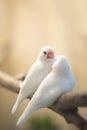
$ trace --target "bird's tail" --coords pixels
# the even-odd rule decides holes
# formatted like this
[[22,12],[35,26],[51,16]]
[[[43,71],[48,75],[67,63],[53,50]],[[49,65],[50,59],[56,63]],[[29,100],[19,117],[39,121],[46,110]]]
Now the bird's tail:
[[36,109],[35,107],[30,104],[32,103],[29,103],[21,116],[18,120],[16,125],[18,126],[22,126],[24,123],[31,115]]
[[21,103],[26,97],[25,95],[19,94],[15,103],[12,109],[11,113],[14,114],[16,110]]

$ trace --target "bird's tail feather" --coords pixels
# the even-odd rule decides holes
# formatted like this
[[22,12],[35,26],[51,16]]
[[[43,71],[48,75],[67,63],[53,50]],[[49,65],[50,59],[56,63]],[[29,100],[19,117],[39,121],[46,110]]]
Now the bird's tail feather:
[[14,114],[18,107],[21,103],[26,97],[27,96],[23,95],[19,94],[15,104],[14,105],[12,109],[11,113]]
[[14,114],[18,106],[18,105],[19,104],[15,103],[12,109],[11,113]]
[[19,126],[23,125],[23,124],[31,115],[36,109],[35,107],[32,107],[30,103],[28,105],[21,116],[18,120],[16,125]]

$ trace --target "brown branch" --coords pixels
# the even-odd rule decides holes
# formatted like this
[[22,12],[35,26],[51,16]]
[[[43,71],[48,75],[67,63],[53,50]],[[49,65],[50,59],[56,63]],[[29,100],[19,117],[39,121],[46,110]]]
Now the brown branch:
[[20,81],[17,80],[11,76],[9,76],[9,75],[5,73],[0,71],[0,86],[5,87],[3,88],[9,89],[9,90],[14,92],[17,93],[19,92],[19,89]]
[[[72,123],[73,124],[81,130],[87,130],[87,121],[79,114],[77,109],[79,108],[77,107],[87,107],[87,92],[71,92],[66,94],[65,94],[58,99],[53,105],[49,107],[50,109],[63,116],[68,123]],[[6,74],[7,73],[0,72],[0,85],[5,88],[8,89],[13,92],[17,93],[19,92],[19,88],[21,81],[20,81],[15,78],[13,78],[13,77]],[[25,79],[21,77],[17,79],[23,80],[23,79]],[[20,75],[24,77],[26,76],[22,75]]]

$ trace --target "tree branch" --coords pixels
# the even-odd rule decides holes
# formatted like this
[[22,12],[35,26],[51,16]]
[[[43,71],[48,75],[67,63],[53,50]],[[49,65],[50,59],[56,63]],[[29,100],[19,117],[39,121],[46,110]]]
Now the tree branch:
[[[87,92],[72,92],[65,94],[59,98],[58,99],[53,105],[48,108],[59,114],[63,116],[68,123],[72,123],[73,124],[81,130],[87,130],[87,122],[78,112],[78,107],[87,107]],[[26,77],[24,75],[20,75],[18,78],[19,79],[13,78],[15,77],[10,76],[7,74],[0,71],[0,85],[5,88],[13,92],[18,93],[19,93],[19,87],[22,81],[20,80],[22,80]]]

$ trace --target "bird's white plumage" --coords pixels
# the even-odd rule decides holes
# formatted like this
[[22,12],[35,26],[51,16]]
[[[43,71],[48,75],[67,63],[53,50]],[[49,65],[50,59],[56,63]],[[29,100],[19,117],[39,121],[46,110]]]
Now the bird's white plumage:
[[14,105],[12,109],[12,114],[14,113],[19,105],[26,97],[30,96],[36,91],[39,86],[41,82],[45,77],[51,70],[52,68],[52,64],[53,64],[55,60],[54,56],[54,52],[52,48],[48,46],[44,46],[46,47],[42,47],[42,49],[41,49],[38,57],[35,63],[33,64],[26,77],[20,88],[20,91],[15,104]]
[[53,104],[57,99],[57,98],[63,94],[72,90],[74,86],[75,80],[69,65],[65,56],[59,56],[55,62],[52,68],[52,70],[45,78],[40,85],[40,86],[37,90],[33,96],[31,100],[25,109],[23,113],[19,119],[17,123],[18,126],[21,126],[22,124],[23,123],[30,117],[32,113],[41,108],[49,106]]

